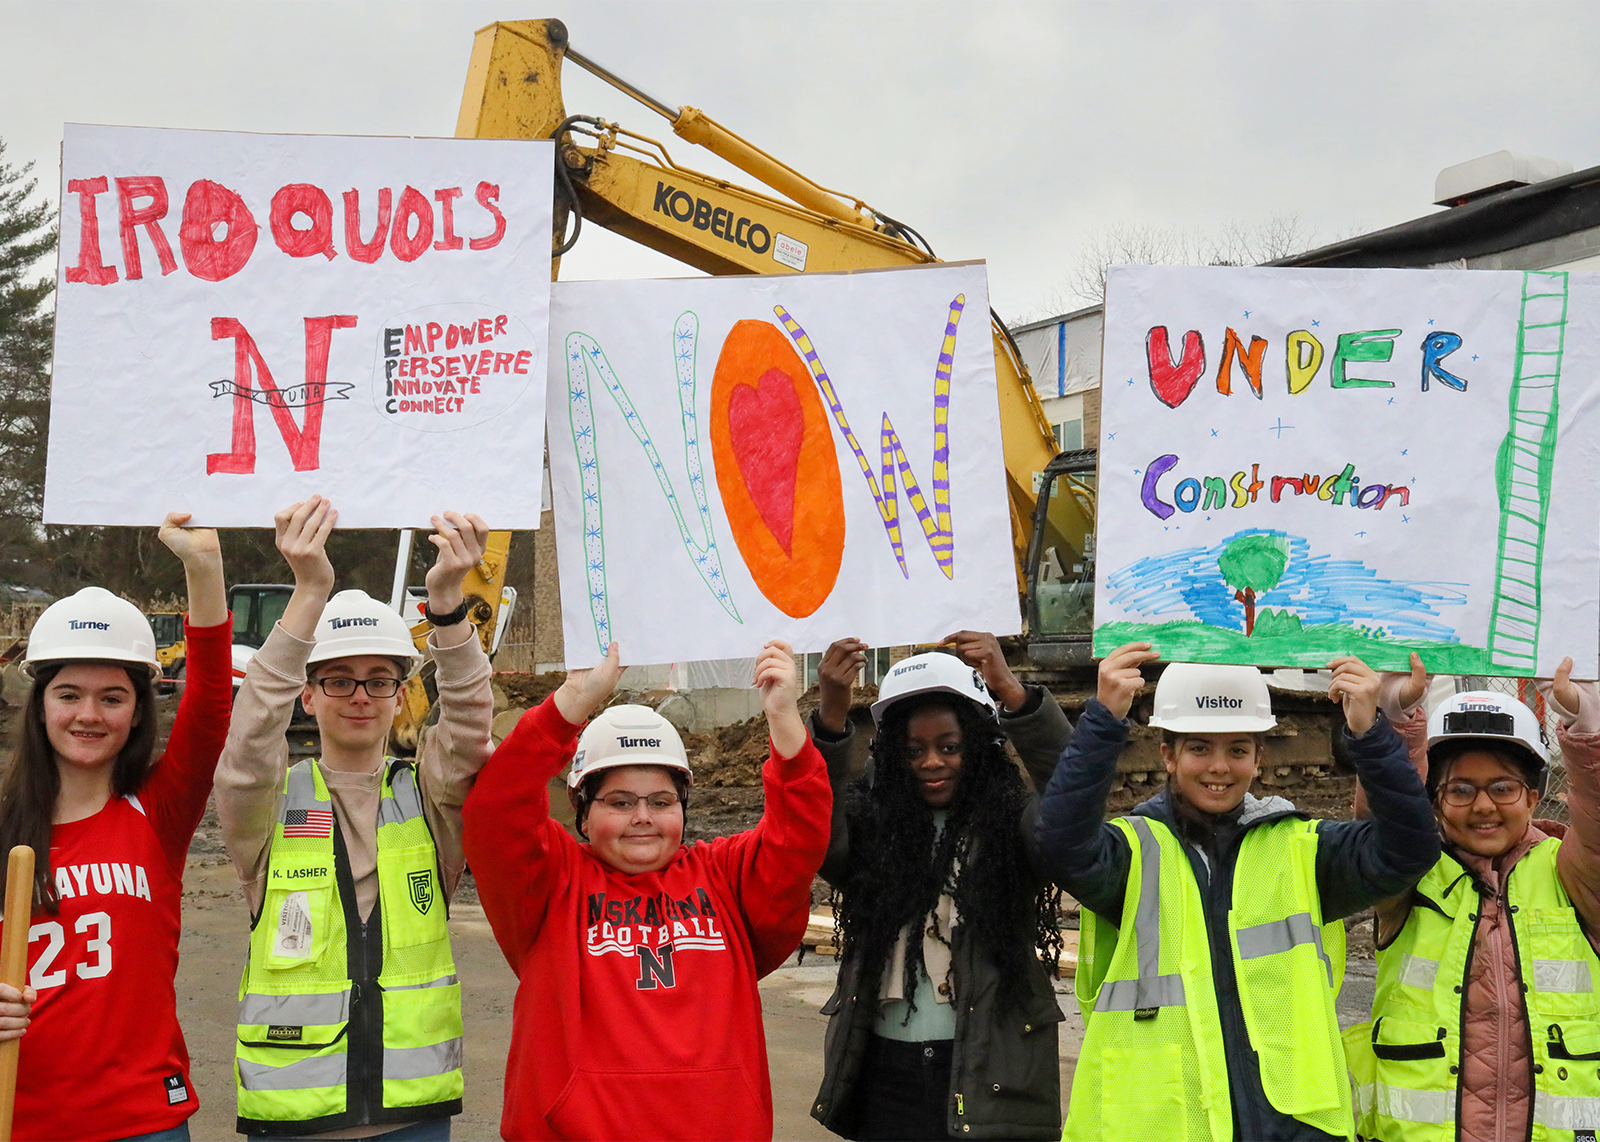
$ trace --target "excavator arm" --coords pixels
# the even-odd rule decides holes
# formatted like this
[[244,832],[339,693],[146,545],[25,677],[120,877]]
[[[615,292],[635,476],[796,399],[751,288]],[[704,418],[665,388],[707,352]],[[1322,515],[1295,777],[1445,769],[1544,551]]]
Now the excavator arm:
[[[711,275],[849,271],[924,264],[938,260],[910,228],[855,199],[824,188],[692,107],[677,107],[650,96],[571,49],[564,23],[551,19],[495,23],[476,34],[456,137],[555,139],[557,175],[555,223],[558,243],[571,229],[571,236],[557,247],[553,276],[585,221],[592,222]],[[990,312],[1019,592],[1023,589],[1036,500],[1035,479],[1056,454],[1056,441],[1015,345],[1003,324]],[[785,196],[780,199],[677,164],[660,142],[592,117],[567,115],[562,95],[561,72],[564,59],[580,65],[667,118],[677,136],[707,149]]]

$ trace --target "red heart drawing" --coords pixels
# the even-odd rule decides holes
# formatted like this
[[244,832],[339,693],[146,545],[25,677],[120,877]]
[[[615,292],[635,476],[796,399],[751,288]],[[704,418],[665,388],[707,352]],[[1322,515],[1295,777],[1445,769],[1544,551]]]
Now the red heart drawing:
[[731,395],[728,412],[731,441],[737,464],[747,490],[761,518],[785,552],[792,558],[795,492],[804,427],[803,412],[791,377],[779,368],[771,368],[761,375],[756,386],[738,385]]

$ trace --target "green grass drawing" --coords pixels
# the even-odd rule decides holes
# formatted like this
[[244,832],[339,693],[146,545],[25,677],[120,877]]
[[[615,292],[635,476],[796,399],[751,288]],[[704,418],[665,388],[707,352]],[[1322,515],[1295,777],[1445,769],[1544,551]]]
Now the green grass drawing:
[[1380,629],[1340,624],[1302,625],[1290,612],[1263,612],[1251,637],[1239,630],[1220,628],[1193,619],[1157,623],[1109,622],[1095,628],[1093,655],[1103,657],[1125,642],[1148,641],[1166,659],[1263,666],[1322,668],[1334,657],[1354,654],[1375,670],[1409,671],[1409,654],[1418,651],[1430,673],[1485,674],[1489,656],[1486,649],[1463,644],[1391,637]]

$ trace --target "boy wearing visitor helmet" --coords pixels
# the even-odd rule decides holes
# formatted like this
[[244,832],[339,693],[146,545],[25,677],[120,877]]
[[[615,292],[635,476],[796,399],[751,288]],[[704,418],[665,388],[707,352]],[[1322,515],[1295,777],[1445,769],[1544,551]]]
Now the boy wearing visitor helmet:
[[[645,706],[618,705],[599,713],[623,674],[615,642],[600,667],[573,671],[549,699],[523,716],[486,766],[466,805],[466,849],[486,913],[509,965],[519,977],[500,1131],[505,1138],[664,1139],[770,1139],[773,1109],[757,980],[780,965],[799,945],[809,914],[810,886],[826,846],[830,799],[824,763],[811,744],[796,708],[796,666],[787,644],[771,641],[755,661],[754,684],[762,691],[772,750],[763,771],[764,816],[752,831],[687,845],[682,840],[691,773],[683,743],[671,723]],[[567,786],[581,843],[549,815],[549,784],[572,757]]]
[[[444,913],[465,865],[460,842],[462,803],[491,749],[492,698],[489,663],[467,614],[461,583],[484,553],[488,530],[480,519],[451,512],[433,518],[437,556],[427,575],[429,641],[441,711],[412,761],[387,757],[389,731],[403,700],[403,684],[422,662],[403,617],[357,589],[330,596],[335,576],[324,547],[338,514],[326,498],[315,496],[276,515],[276,543],[296,577],[294,592],[239,689],[216,790],[219,821],[253,916],[249,955],[241,986],[235,1071],[239,1131],[255,1137],[304,1137],[336,1131],[338,1137],[376,1137],[404,1130],[405,1139],[448,1139],[451,1117],[462,1109],[461,1006]],[[289,765],[286,733],[297,697],[319,725],[321,756]]]
[[1532,817],[1548,776],[1548,752],[1539,720],[1527,706],[1506,693],[1479,691],[1456,694],[1423,718],[1424,678],[1386,677],[1386,707],[1411,744],[1413,761],[1431,792],[1445,852],[1412,892],[1377,905],[1377,983],[1372,1022],[1349,1029],[1345,1040],[1358,1086],[1361,1134],[1380,1139],[1451,1137],[1476,1142],[1507,1138],[1559,1139],[1590,1136],[1600,1124],[1600,1008],[1593,1002],[1600,971],[1593,935],[1600,930],[1600,697],[1593,682],[1573,683],[1570,658],[1539,688],[1558,716],[1571,825]]
[[[835,786],[830,846],[821,873],[835,889],[834,907],[843,938],[837,989],[825,1010],[832,1016],[824,1046],[824,1076],[811,1113],[831,1131],[856,1139],[960,1137],[1057,1138],[1061,1128],[1057,1025],[1062,1017],[1051,980],[1061,945],[1053,890],[1033,839],[1038,800],[1004,750],[1010,738],[1039,789],[1045,784],[1071,732],[1066,716],[1049,693],[1017,682],[992,635],[965,630],[945,640],[957,653],[932,652],[905,659],[886,672],[871,710],[875,728],[869,772],[848,784],[850,686],[864,661],[864,644],[850,638],[833,644],[819,672],[822,698],[811,724]],[[1049,969],[1040,963],[1036,947],[1051,957]]]
[[1251,667],[1172,664],[1159,679],[1151,725],[1160,728],[1168,786],[1122,819],[1104,822],[1105,803],[1127,735],[1127,714],[1144,681],[1139,668],[1159,657],[1146,642],[1121,646],[1100,664],[1098,687],[1045,794],[1039,825],[1040,845],[1057,881],[1083,905],[1076,989],[1087,1028],[1068,1108],[1065,1138],[1318,1139],[1352,1137],[1353,1111],[1335,1008],[1345,957],[1342,918],[1407,889],[1437,860],[1438,846],[1425,791],[1397,734],[1378,710],[1379,676],[1353,656],[1333,660],[1329,697],[1344,707],[1344,749],[1369,791],[1373,819],[1353,822],[1314,821],[1282,797],[1255,798],[1248,790],[1264,759],[1265,733],[1276,724],[1264,678]]

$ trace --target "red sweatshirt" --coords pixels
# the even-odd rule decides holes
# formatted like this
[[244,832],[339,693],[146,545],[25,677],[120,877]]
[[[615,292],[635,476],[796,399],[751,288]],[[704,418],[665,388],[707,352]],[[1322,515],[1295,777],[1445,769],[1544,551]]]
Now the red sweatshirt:
[[604,863],[549,816],[549,784],[572,755],[580,728],[567,723],[550,699],[524,716],[482,771],[465,805],[465,848],[489,921],[518,980],[501,1130],[504,1139],[770,1139],[774,1125],[758,979],[780,965],[800,942],[808,918],[810,885],[826,851],[832,799],[824,763],[810,739],[792,760],[770,756],[764,770],[765,812],[755,830],[683,847],[663,870],[630,876]]
[[39,993],[19,1054],[14,1127],[15,1139],[114,1139],[169,1129],[187,1120],[198,1108],[175,999],[183,873],[189,844],[203,814],[229,724],[231,621],[209,628],[186,627],[188,680],[165,752],[135,796],[113,799],[96,815],[52,828],[50,863],[60,899],[60,913],[34,912],[29,932],[28,981]]

